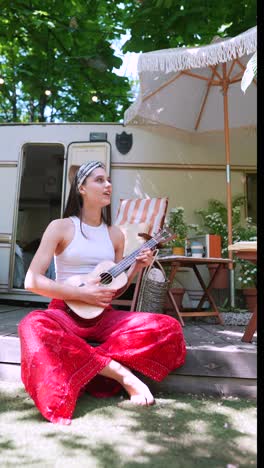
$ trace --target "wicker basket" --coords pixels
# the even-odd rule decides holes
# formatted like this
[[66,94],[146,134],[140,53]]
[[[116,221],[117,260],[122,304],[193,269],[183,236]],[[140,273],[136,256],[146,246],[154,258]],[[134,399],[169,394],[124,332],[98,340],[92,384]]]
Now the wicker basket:
[[[164,270],[160,263],[156,259],[151,267],[146,270],[143,276],[140,289],[139,296],[137,304],[137,311],[140,311],[162,313],[165,306],[169,282],[166,278],[166,275]],[[164,281],[157,281],[150,278],[149,279],[150,273],[153,268],[158,268],[162,271],[163,275]]]

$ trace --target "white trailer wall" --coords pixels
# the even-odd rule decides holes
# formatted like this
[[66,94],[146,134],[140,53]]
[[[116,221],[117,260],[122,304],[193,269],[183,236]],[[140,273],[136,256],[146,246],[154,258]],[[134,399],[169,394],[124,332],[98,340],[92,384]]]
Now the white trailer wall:
[[[144,128],[126,127],[115,124],[76,124],[0,125],[0,161],[18,162],[21,155],[21,149],[25,143],[62,143],[66,148],[72,141],[89,141],[90,132],[106,132],[108,140],[111,144],[112,176],[114,188],[113,199],[113,214],[115,214],[119,198],[123,197],[169,195],[169,207],[182,205],[185,209],[188,222],[196,220],[193,213],[194,209],[205,207],[209,198],[214,197],[225,201],[225,162],[224,139],[222,134],[210,134],[189,136],[168,128],[161,129],[148,127]],[[247,130],[231,131],[232,194],[245,192],[245,172],[255,172],[256,164],[256,139],[255,130]],[[133,146],[129,153],[125,155],[120,154],[115,143],[116,134],[124,131],[133,134]]]
[[[188,135],[170,128],[152,127],[124,127],[120,124],[101,124],[75,123],[73,124],[20,124],[0,125],[0,171],[1,193],[0,216],[0,239],[1,255],[0,288],[5,289],[6,284],[1,283],[1,271],[5,270],[4,276],[6,279],[6,270],[9,266],[10,253],[14,247],[14,236],[17,219],[15,215],[18,203],[20,176],[20,163],[24,145],[31,143],[50,144],[62,144],[67,158],[67,149],[71,142],[89,141],[91,132],[107,132],[107,140],[111,145],[111,175],[113,183],[113,194],[112,205],[114,219],[120,198],[169,196],[169,207],[184,206],[187,222],[198,222],[193,210],[206,207],[210,197],[226,201],[224,135],[220,134]],[[245,193],[245,173],[256,172],[256,136],[254,128],[231,131],[231,178],[233,195]],[[132,149],[125,156],[119,152],[116,143],[116,135],[124,132],[134,135]]]

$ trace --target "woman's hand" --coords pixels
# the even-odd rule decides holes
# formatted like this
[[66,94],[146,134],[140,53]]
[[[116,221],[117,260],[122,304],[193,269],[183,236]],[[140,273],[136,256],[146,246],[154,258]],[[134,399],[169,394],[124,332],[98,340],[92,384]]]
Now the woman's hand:
[[143,249],[136,258],[136,263],[137,267],[141,269],[146,267],[150,265],[153,259],[153,251],[149,249]]
[[[129,287],[134,277],[144,268],[148,266],[152,263],[153,259],[153,251],[149,249],[142,249],[136,258],[136,262],[130,267],[127,273],[127,277],[128,279],[125,288],[122,288],[122,293]],[[120,295],[120,291],[119,290],[118,296]]]
[[84,284],[83,286],[79,286],[80,291],[79,292],[79,296],[78,300],[88,303],[87,304],[105,308],[110,305],[113,299],[117,292],[117,290],[109,287],[102,286],[100,283],[100,278],[91,278],[88,283]]

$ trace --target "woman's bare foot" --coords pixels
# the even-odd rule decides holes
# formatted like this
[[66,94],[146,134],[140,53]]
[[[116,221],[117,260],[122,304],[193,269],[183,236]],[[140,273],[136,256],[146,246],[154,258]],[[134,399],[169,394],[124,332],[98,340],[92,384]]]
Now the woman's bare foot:
[[114,379],[118,381],[125,389],[129,395],[131,403],[142,406],[149,406],[154,404],[155,400],[148,387],[128,369],[128,368],[113,360],[100,372],[100,374]]
[[155,402],[154,398],[149,389],[145,384],[132,373],[129,369],[125,368],[129,372],[124,377],[122,382],[120,382],[128,393],[130,397],[130,401],[135,404],[143,406],[149,406],[154,404]]

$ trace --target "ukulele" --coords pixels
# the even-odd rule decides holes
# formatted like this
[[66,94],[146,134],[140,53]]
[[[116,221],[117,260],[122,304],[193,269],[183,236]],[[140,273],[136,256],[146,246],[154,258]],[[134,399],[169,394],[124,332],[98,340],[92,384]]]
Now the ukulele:
[[[91,273],[86,274],[74,275],[68,278],[65,282],[74,286],[82,287],[89,283],[89,279],[100,278],[100,284],[105,287],[109,286],[110,287],[119,290],[125,286],[127,282],[127,276],[125,272],[136,260],[136,258],[142,249],[149,249],[154,250],[157,245],[169,242],[177,236],[167,228],[164,228],[146,242],[139,248],[124,258],[117,264],[111,261],[100,262]],[[99,315],[103,312],[104,308],[92,305],[78,300],[72,301],[65,301],[72,311],[73,311],[79,316],[86,319],[90,319]]]

